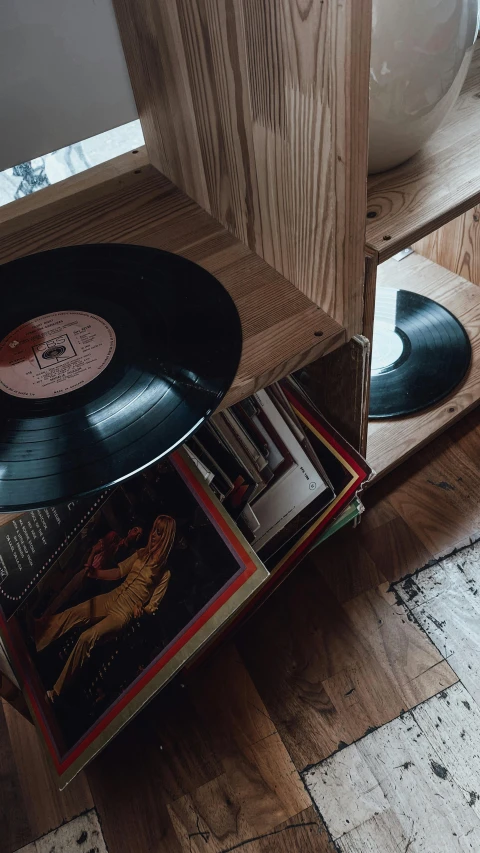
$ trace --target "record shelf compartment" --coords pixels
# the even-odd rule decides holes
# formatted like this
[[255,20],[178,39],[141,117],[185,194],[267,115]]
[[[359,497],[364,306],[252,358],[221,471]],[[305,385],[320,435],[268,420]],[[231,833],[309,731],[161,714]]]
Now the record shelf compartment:
[[368,177],[366,245],[378,255],[378,263],[384,262],[401,250],[473,207],[480,202],[480,169],[478,161],[478,142],[480,127],[480,39],[476,44],[470,68],[460,96],[448,118],[416,156],[397,168]]
[[0,264],[24,255],[71,244],[106,242],[136,243],[178,253],[202,266],[218,278],[234,299],[242,321],[243,343],[242,358],[233,385],[222,402],[222,409],[230,405],[344,343],[346,339],[345,329],[248,248],[154,168],[149,162],[144,149],[139,149],[32,195],[15,201],[0,209]]
[[[480,266],[480,242],[475,240],[478,213],[475,206],[480,203],[480,168],[478,164],[478,136],[480,128],[480,41],[477,41],[470,69],[461,94],[450,116],[419,153],[404,164],[390,171],[370,176],[368,182],[366,240],[367,269],[365,303],[365,334],[371,338],[376,287],[388,287],[415,291],[436,301],[451,311],[466,328],[472,347],[472,362],[466,377],[455,391],[437,405],[413,415],[369,421],[366,458],[380,478],[480,403],[480,276],[475,272]],[[411,246],[416,252],[398,261],[392,256]],[[467,255],[461,245],[466,239],[468,243]],[[474,283],[464,278],[472,272]]]
[[410,416],[370,421],[368,431],[367,458],[378,476],[383,475],[477,405],[480,401],[480,287],[415,252],[400,261],[390,259],[379,267],[377,277],[377,286],[415,291],[438,302],[452,312],[465,327],[472,346],[472,360],[467,376],[454,392],[435,406]]

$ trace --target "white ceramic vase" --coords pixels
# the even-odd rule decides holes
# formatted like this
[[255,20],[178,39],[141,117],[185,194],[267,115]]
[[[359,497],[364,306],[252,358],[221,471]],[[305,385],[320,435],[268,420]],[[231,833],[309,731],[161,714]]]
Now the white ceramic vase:
[[465,79],[478,29],[479,0],[373,0],[373,21],[370,78],[370,120],[369,173],[380,172],[400,164],[415,154],[441,123],[455,102]]

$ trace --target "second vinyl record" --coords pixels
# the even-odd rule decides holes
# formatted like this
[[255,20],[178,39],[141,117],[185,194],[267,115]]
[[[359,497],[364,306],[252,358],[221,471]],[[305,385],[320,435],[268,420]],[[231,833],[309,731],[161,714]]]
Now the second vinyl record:
[[135,473],[174,449],[214,411],[234,379],[242,348],[241,325],[235,305],[224,287],[207,271],[180,256],[142,246],[102,244],[70,247],[28,256],[0,267],[0,281],[5,302],[0,321],[0,511],[7,511],[51,505],[109,486]]
[[464,378],[471,361],[471,345],[465,330],[457,318],[442,305],[426,297],[411,291],[382,288],[378,290],[376,301],[372,356],[369,418],[383,418],[404,416],[426,409],[448,396]]

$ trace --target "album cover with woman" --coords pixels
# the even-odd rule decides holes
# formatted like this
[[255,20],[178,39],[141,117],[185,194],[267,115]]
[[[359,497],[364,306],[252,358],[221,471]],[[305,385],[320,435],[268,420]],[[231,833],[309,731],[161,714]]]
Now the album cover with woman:
[[93,515],[12,616],[0,611],[0,626],[8,652],[61,785],[65,785],[213,635],[218,627],[251,596],[269,574],[186,455],[181,450],[116,488]]

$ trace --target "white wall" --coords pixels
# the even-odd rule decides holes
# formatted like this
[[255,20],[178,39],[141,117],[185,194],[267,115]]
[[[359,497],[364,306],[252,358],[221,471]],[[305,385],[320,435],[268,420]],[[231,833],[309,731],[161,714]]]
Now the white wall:
[[133,120],[137,115],[113,10],[110,0],[0,0],[0,170],[44,154]]

